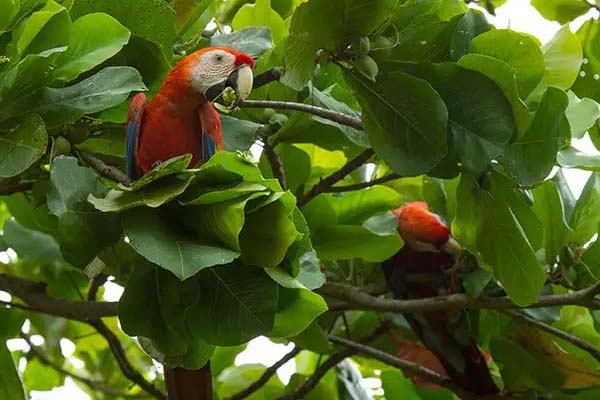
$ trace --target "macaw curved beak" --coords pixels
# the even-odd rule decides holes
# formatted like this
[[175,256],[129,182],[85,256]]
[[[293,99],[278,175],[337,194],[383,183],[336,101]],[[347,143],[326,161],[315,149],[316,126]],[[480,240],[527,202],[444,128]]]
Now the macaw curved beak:
[[219,104],[229,108],[234,108],[247,98],[251,91],[253,86],[253,76],[251,67],[243,63],[239,68],[235,69],[225,80],[212,86],[206,91],[205,95],[208,100]]

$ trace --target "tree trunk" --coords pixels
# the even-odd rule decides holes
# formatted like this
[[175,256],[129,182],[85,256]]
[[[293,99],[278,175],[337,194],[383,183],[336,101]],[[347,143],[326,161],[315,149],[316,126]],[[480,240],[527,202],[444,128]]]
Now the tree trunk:
[[189,370],[179,367],[171,369],[165,367],[164,373],[168,396],[168,400],[213,400],[212,379],[209,362],[203,368],[196,370]]

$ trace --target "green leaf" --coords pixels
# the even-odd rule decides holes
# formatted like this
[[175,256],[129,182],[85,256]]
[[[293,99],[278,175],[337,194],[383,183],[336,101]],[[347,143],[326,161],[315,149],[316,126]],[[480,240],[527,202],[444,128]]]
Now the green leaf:
[[49,212],[58,217],[58,239],[64,258],[75,266],[83,267],[95,257],[105,247],[116,242],[119,238],[121,233],[117,215],[102,213],[94,209],[92,205],[86,202],[88,195],[101,196],[106,193],[107,188],[101,184],[94,172],[88,168],[78,166],[76,158],[60,156],[54,159],[50,175],[50,181],[51,187],[47,197]]
[[44,233],[31,229],[25,228],[17,222],[13,220],[7,220],[4,225],[2,237],[7,245],[14,249],[20,258],[24,260],[44,265],[51,264],[55,262],[64,263],[59,247],[54,238]]
[[532,208],[538,218],[543,223],[544,235],[545,260],[550,263],[560,251],[567,243],[570,229],[567,223],[561,197],[557,187],[555,183],[551,181],[546,181],[533,190],[534,202]]
[[0,345],[0,394],[2,398],[14,400],[27,400],[20,379],[9,350],[3,341]]
[[470,52],[486,55],[505,61],[515,69],[517,83],[521,97],[524,98],[538,85],[544,75],[545,65],[544,57],[538,44],[531,36],[506,29],[500,29],[487,32],[478,36],[470,42]]
[[36,390],[37,391],[50,391],[55,387],[62,386],[64,381],[64,376],[50,366],[42,363],[39,359],[34,358],[28,361],[27,366],[23,374],[23,383],[28,391]]
[[134,182],[129,186],[120,185],[119,188],[123,190],[136,191],[141,189],[161,178],[179,173],[185,170],[189,165],[192,158],[191,154],[185,154],[185,155],[174,157],[163,162],[154,167],[153,169]]
[[244,119],[240,119],[225,115],[221,115],[221,120],[223,136],[223,147],[225,151],[244,151],[249,149],[256,139],[256,134],[258,130],[262,125]]
[[574,168],[592,171],[600,171],[600,156],[594,153],[585,153],[573,147],[568,147],[560,151],[557,156],[557,161],[559,165],[565,168]]
[[477,36],[489,30],[490,26],[484,14],[476,9],[469,9],[462,17],[459,21],[452,36],[450,46],[450,56],[455,62],[468,53],[471,40]]
[[51,0],[49,0],[43,8],[35,12],[21,22],[13,32],[13,40],[7,51],[10,57],[21,58],[28,54],[38,54],[48,50],[67,45],[69,36],[70,19],[67,10],[62,6]]
[[569,106],[567,107],[566,114],[571,130],[571,136],[574,138],[582,138],[587,131],[594,126],[595,122],[600,118],[600,104],[593,100],[588,98],[579,99],[573,92],[568,92],[569,98]]
[[573,233],[571,240],[579,244],[584,244],[595,234],[599,231],[600,219],[600,177],[594,172],[589,178],[576,204],[570,221],[570,225],[573,229]]
[[45,154],[48,138],[43,119],[37,114],[29,114],[23,118],[19,125],[14,128],[5,135],[0,136],[0,177],[11,177],[19,174],[27,169]]
[[422,398],[415,392],[415,388],[413,384],[409,379],[405,378],[402,372],[398,370],[383,370],[381,376],[382,384],[386,398],[394,399],[417,400]]
[[235,263],[228,265],[216,267],[203,271],[199,277],[201,295],[199,301],[188,310],[187,317],[187,323],[190,330],[194,335],[211,344],[229,346],[241,344],[259,335],[269,333],[273,328],[274,320],[278,299],[278,288],[276,283],[260,268]]
[[537,299],[545,281],[545,274],[519,222],[507,204],[498,200],[487,192],[483,192],[480,198],[481,206],[481,218],[477,234],[477,245],[485,262],[492,266],[495,277],[501,282],[507,293],[515,303],[523,306],[532,303]]
[[[414,66],[406,65],[410,72],[429,82],[440,95],[448,108],[448,122],[449,144],[451,151],[467,170],[475,172],[481,172],[486,169],[490,161],[502,153],[515,133],[515,124],[511,107],[509,103],[496,83],[484,75],[461,67],[452,63],[435,64],[429,63],[422,63]],[[475,40],[487,34],[479,35]]]
[[545,62],[546,66],[542,84],[548,86],[554,86],[566,90],[570,88],[578,77],[583,60],[582,46],[577,36],[572,33],[568,26],[563,26],[543,48]]
[[254,25],[261,26],[267,26],[272,33],[274,42],[277,43],[284,37],[286,25],[283,20],[283,19],[276,11],[271,8],[271,0],[257,0],[252,4],[244,4],[238,11],[231,22],[232,29],[237,30]]
[[374,84],[366,79],[352,73],[347,73],[346,78],[356,95],[363,109],[363,122],[371,144],[376,153],[397,173],[404,175],[418,175],[432,169],[446,154],[446,133],[447,111],[443,101],[435,90],[425,81],[396,70],[396,68],[382,68],[382,77]]
[[115,19],[109,15],[102,13],[95,13],[83,16],[75,21],[70,27],[70,39],[67,51],[60,56],[57,61],[58,68],[54,70],[53,77],[58,80],[65,81],[70,81],[118,53],[129,40],[130,32]]
[[228,367],[233,365],[234,361],[238,354],[242,352],[247,347],[245,343],[244,345],[225,347],[217,346],[210,360],[211,374],[212,372],[213,377],[218,377],[221,373],[224,370]]
[[559,22],[560,24],[564,24],[573,20],[579,16],[585,14],[590,8],[590,6],[584,2],[577,0],[532,0],[531,3],[538,11],[543,16],[547,19],[550,20]]
[[[344,41],[348,43],[354,38],[368,35],[388,18],[396,4],[398,0],[367,0],[358,2],[342,0],[333,0],[324,2],[316,0],[311,0],[297,7],[291,21],[290,32],[285,44],[284,55],[285,72],[281,80],[284,84],[297,90],[301,90],[309,79],[315,66],[315,54],[320,49],[325,49],[334,54]],[[324,25],[322,21],[328,21]]]
[[336,214],[337,220],[340,224],[361,224],[371,216],[395,209],[402,205],[402,198],[398,192],[389,188],[382,186],[375,186],[368,189],[345,193],[343,196],[332,198],[331,203]]
[[[270,31],[268,28],[260,26],[252,26],[247,28],[238,30],[226,35],[216,35],[210,38],[210,46],[223,46],[232,48],[245,53],[252,57],[257,58],[266,51],[273,48],[273,44]],[[258,21],[254,23],[258,25]]]
[[26,113],[35,112],[43,116],[47,126],[54,126],[64,123],[72,122],[87,114],[95,113],[114,106],[126,100],[132,91],[142,91],[146,89],[138,72],[130,67],[107,67],[86,79],[71,86],[59,89],[46,87],[40,91],[30,94],[10,103],[0,111],[0,122]]
[[600,102],[600,85],[597,84],[600,77],[600,53],[597,46],[600,35],[599,25],[592,20],[587,20],[576,33],[576,35],[580,42],[583,50],[584,63],[574,84],[572,90],[581,98],[588,97]]
[[0,7],[3,11],[3,13],[0,17],[0,32],[4,32],[9,26],[13,19],[17,14],[19,10],[20,4],[20,0],[0,0]]
[[304,330],[320,315],[324,313],[328,309],[327,304],[321,296],[307,289],[279,287],[279,296],[277,310],[275,316],[273,329],[267,336],[277,338],[286,338],[300,334]]
[[[220,397],[224,399],[234,395],[243,390],[256,381],[265,373],[266,367],[261,364],[247,364],[239,366],[233,366],[224,370],[218,378],[216,385],[216,391]],[[260,391],[254,393],[246,399],[250,400],[263,400],[279,398],[284,392],[284,386],[275,373],[269,379]]]
[[188,175],[181,178],[174,176],[169,176],[154,182],[153,184],[141,188],[135,191],[123,191],[115,189],[111,189],[103,198],[99,198],[92,195],[89,196],[88,201],[98,210],[105,212],[117,212],[140,206],[146,206],[156,208],[172,200],[184,192],[189,185],[192,177]]
[[298,346],[304,349],[319,353],[325,353],[331,350],[332,346],[328,340],[326,334],[316,321],[313,321],[304,331],[289,339]]
[[467,54],[461,58],[457,63],[461,66],[481,73],[492,79],[500,88],[512,106],[514,118],[517,125],[518,132],[523,133],[530,123],[530,114],[527,106],[519,96],[516,80],[516,71],[510,65],[503,61],[489,56],[478,54]]
[[175,13],[168,1],[160,0],[121,0],[117,2],[110,0],[76,0],[70,11],[72,18],[78,18],[87,14],[101,12],[109,14],[130,30],[132,34],[156,43],[162,46],[163,51],[170,53],[175,40],[176,31],[175,28]]
[[123,227],[132,247],[141,255],[150,261],[170,271],[182,281],[194,275],[203,269],[212,266],[230,263],[240,255],[238,252],[208,243],[204,243],[195,237],[179,232],[176,225],[164,215],[157,211],[146,208],[134,208],[123,215]]
[[511,145],[504,155],[504,164],[506,168],[516,179],[521,185],[532,186],[544,180],[551,171],[555,163],[558,146],[561,124],[565,116],[565,111],[568,105],[568,97],[564,91],[550,86],[545,94],[533,120],[523,136]]

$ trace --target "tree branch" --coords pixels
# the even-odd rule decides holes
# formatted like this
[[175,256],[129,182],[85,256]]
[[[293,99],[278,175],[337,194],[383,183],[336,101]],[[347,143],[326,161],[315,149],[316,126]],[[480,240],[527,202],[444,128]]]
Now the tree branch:
[[327,193],[333,193],[354,191],[363,189],[371,187],[376,185],[385,183],[403,177],[395,173],[391,173],[387,175],[367,182],[364,182],[350,185],[338,186],[331,186],[324,191]]
[[77,150],[75,150],[76,155],[86,164],[95,170],[99,174],[122,184],[128,186],[132,183],[131,179],[120,170],[113,166],[108,165],[99,159],[98,159],[87,153]]
[[[346,348],[331,355],[324,363],[317,367],[312,375],[296,390],[279,397],[275,400],[296,400],[303,399],[319,382],[328,371],[346,358],[356,353],[356,350],[350,348]],[[359,340],[360,343],[368,343],[374,340],[389,329],[389,324],[384,322],[368,336],[364,337]]]
[[117,312],[117,302],[111,302],[70,301],[50,296],[46,293],[46,284],[42,282],[35,282],[7,274],[2,273],[0,276],[0,290],[5,291],[22,300],[30,311],[35,311],[80,321],[87,322],[101,318],[116,316]]
[[343,346],[355,353],[361,353],[369,356],[377,360],[423,378],[431,382],[444,387],[456,393],[461,399],[468,400],[479,400],[497,398],[498,396],[488,397],[474,394],[470,392],[466,391],[455,384],[448,378],[441,375],[416,363],[407,361],[401,359],[379,350],[363,344],[331,335],[328,335],[328,339],[332,342]]
[[24,181],[12,179],[4,179],[0,181],[0,196],[10,195],[11,194],[31,190],[33,185],[34,181],[26,180]]
[[569,342],[592,355],[596,359],[600,361],[600,350],[583,340],[567,333],[561,330],[525,315],[519,312],[510,310],[505,310],[501,312],[511,317],[549,333],[564,340]]
[[278,361],[270,367],[262,374],[260,378],[245,389],[230,397],[225,400],[240,400],[244,399],[252,394],[266,384],[269,380],[277,371],[281,367],[286,363],[297,355],[301,350],[299,347],[296,347],[286,354]]
[[404,300],[386,299],[372,296],[348,286],[335,283],[329,283],[315,290],[318,294],[329,296],[345,302],[346,307],[337,305],[336,311],[348,309],[353,309],[396,312],[401,313],[414,313],[450,309],[464,307],[474,309],[494,309],[499,310],[521,308],[537,308],[566,305],[578,305],[593,308],[600,308],[600,302],[593,297],[600,292],[600,282],[588,288],[565,294],[541,296],[537,302],[523,307],[516,304],[508,297],[480,297],[476,298],[463,294],[457,294],[412,300]]
[[284,169],[280,159],[277,153],[275,152],[274,145],[270,143],[267,138],[263,139],[264,144],[263,148],[269,162],[273,175],[279,182],[283,190],[286,190],[287,186],[287,183]]
[[283,67],[274,67],[254,77],[253,84],[253,89],[256,89],[274,81],[278,81],[281,77],[283,73]]
[[298,199],[298,205],[301,207],[320,194],[325,192],[336,183],[342,180],[346,176],[366,162],[373,156],[374,152],[372,149],[365,150],[356,157],[348,162],[338,170],[325,178],[311,188],[311,190],[303,196]]
[[28,344],[33,355],[39,359],[41,363],[50,367],[61,374],[72,378],[86,385],[91,389],[111,396],[129,398],[133,399],[138,398],[147,398],[147,393],[138,393],[134,394],[126,393],[111,387],[100,381],[97,381],[71,372],[65,369],[50,359],[42,350],[37,348],[31,341],[28,335],[22,334],[21,336]]
[[285,110],[299,111],[311,114],[345,125],[352,127],[358,130],[362,130],[363,128],[361,119],[348,114],[339,112],[324,108],[308,104],[282,101],[256,100],[245,100],[240,105],[240,107],[253,108],[269,108]]

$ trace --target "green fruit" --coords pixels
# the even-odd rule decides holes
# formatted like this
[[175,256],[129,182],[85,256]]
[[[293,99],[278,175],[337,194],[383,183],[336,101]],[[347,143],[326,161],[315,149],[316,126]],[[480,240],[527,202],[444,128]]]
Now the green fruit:
[[370,79],[374,81],[379,71],[378,65],[369,55],[364,55],[357,58],[353,63],[354,67],[364,75]]
[[288,121],[288,117],[284,114],[279,113],[275,113],[269,120],[269,125],[273,126],[278,127],[278,128],[282,126]]
[[70,154],[71,150],[71,145],[68,139],[63,136],[59,136],[54,139],[54,143],[52,149],[52,157],[55,157],[59,155],[66,155]]
[[319,49],[317,53],[317,63],[321,66],[326,66],[329,64],[330,60],[330,54],[326,51],[322,49]]
[[370,52],[371,46],[370,39],[367,37],[360,37],[353,40],[350,44],[347,49],[347,53],[352,56],[362,56],[367,54]]
[[376,36],[371,43],[371,53],[379,57],[388,58],[391,54],[392,50],[394,46],[394,42],[390,39],[384,36]]
[[276,110],[272,108],[265,108],[263,114],[263,120],[265,121],[269,121],[272,116],[276,114]]

